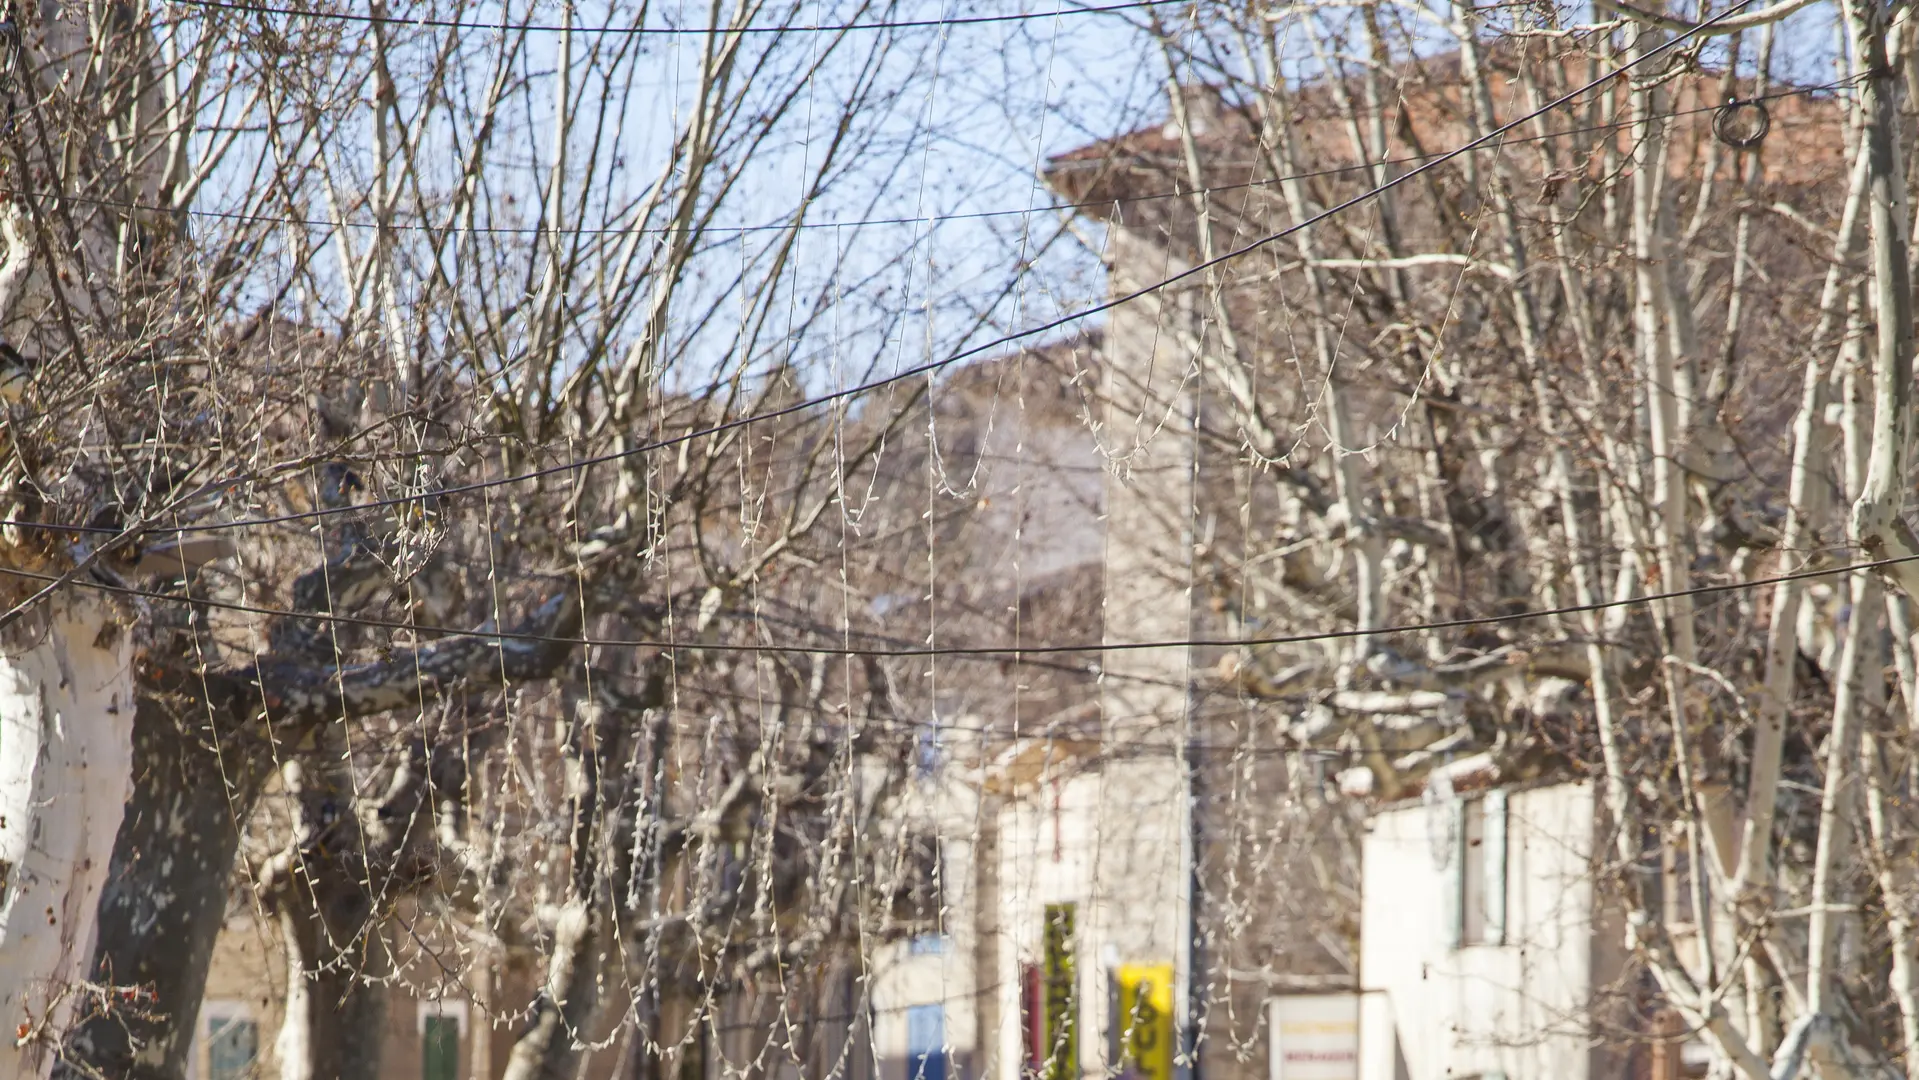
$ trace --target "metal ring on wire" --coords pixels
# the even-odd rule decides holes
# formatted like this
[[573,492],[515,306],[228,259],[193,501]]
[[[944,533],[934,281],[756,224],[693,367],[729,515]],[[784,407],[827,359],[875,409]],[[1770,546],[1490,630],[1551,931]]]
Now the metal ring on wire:
[[1734,98],[1715,111],[1712,126],[1715,136],[1728,146],[1741,150],[1751,150],[1763,142],[1770,130],[1770,116],[1763,102],[1758,100],[1741,100]]

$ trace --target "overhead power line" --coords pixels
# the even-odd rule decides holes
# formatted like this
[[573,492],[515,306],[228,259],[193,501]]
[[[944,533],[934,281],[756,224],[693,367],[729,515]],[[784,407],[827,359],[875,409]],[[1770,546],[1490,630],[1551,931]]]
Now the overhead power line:
[[[1236,638],[1183,638],[1127,642],[875,648],[830,645],[687,642],[660,639],[572,637],[506,630],[473,630],[370,617],[274,608],[142,589],[78,577],[67,584],[102,592],[164,602],[189,604],[238,613],[456,637],[592,648],[657,649],[736,653],[770,653],[888,658],[943,657],[978,657],[1017,658],[1032,656],[1139,651],[1170,648],[1280,646],[1309,644],[1356,638],[1501,625],[1610,610],[1685,598],[1724,594],[1788,582],[1811,580],[1919,561],[1919,554],[1875,560],[1735,582],[1703,585],[1661,593],[1528,611],[1362,628]],[[0,575],[43,582],[60,582],[61,576],[0,566]]]
[[932,373],[949,366],[1066,327],[1146,297],[1295,234],[1378,197],[1465,154],[1500,142],[1510,132],[1674,49],[1686,40],[1741,12],[1757,0],[1737,0],[1731,6],[1582,85],[1459,146],[1297,222],[1152,283],[1067,314],[886,376],[807,398],[766,412],[740,417],[632,447],[494,479],[482,480],[342,507],[325,507],[291,514],[153,529],[164,534],[219,531],[313,520],[395,506],[411,505],[568,473],[669,448],[763,422],[783,418]]
[[[951,222],[1030,216],[1069,210],[1086,210],[1268,187],[1288,182],[1367,172],[1379,167],[1418,164],[1428,158],[1415,155],[1330,167],[1254,180],[1025,208],[826,221],[772,222],[750,225],[708,225],[696,230],[702,235],[859,228],[898,225],[933,225]],[[628,226],[553,227],[542,225],[510,226],[473,226],[411,222],[340,221],[190,208],[184,213],[203,219],[288,227],[419,232],[452,235],[663,235],[677,230],[666,225],[634,229]],[[174,208],[134,201],[64,193],[22,191],[20,195],[140,213],[171,214]],[[1629,119],[1511,138],[1505,145],[1521,145],[1578,135],[1626,129],[1642,121]],[[1781,90],[1741,101],[1761,102],[1844,89],[1858,80],[1854,77],[1819,85]],[[1669,119],[1723,110],[1723,104],[1653,113],[1654,118]]]
[[1192,0],[1137,0],[1107,5],[1086,5],[1075,3],[1052,12],[1029,12],[974,16],[844,23],[730,27],[606,26],[476,21],[238,3],[227,0],[173,0],[183,6],[240,13],[380,25],[408,26],[421,28],[511,32],[565,32],[625,36],[682,36],[775,35],[803,33],[841,33],[886,30],[932,28],[1014,23],[1076,15],[1092,15],[1186,4]]

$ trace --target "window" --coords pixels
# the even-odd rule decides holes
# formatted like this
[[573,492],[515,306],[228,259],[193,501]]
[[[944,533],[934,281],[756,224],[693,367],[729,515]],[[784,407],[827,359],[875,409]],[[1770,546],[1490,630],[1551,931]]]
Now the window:
[[729,897],[737,895],[744,885],[748,868],[748,853],[744,839],[736,839],[727,842],[720,848],[720,894]]
[[908,1051],[906,1080],[948,1080],[948,1057],[945,1047],[944,1009],[941,1004],[911,1006],[906,1010]]
[[705,1080],[707,1069],[706,1055],[708,1026],[705,1018],[695,1020],[696,1030],[691,1040],[681,1045],[677,1071],[678,1080]]
[[923,777],[932,776],[938,772],[942,757],[940,734],[938,728],[931,723],[919,728],[916,739],[915,768],[916,775]]
[[1449,861],[1449,870],[1456,876],[1447,889],[1454,907],[1450,921],[1453,947],[1506,944],[1507,934],[1507,799],[1505,791],[1494,791],[1481,798],[1455,801],[1453,835],[1456,856]]
[[1461,944],[1486,944],[1486,922],[1485,901],[1487,893],[1485,847],[1485,804],[1482,798],[1465,802],[1462,826],[1463,844],[1461,867],[1463,896],[1461,938]]
[[210,1003],[206,1005],[203,1027],[209,1080],[253,1080],[256,1074],[254,1067],[258,1052],[258,1026],[241,1003]]
[[457,1022],[452,1017],[435,1016],[426,1018],[422,1039],[422,1080],[459,1080],[459,1052],[460,1042]]
[[944,935],[935,932],[917,935],[909,940],[908,947],[909,956],[942,956],[946,950],[946,939]]
[[468,1018],[466,1001],[429,1000],[418,1002],[417,1029],[421,1041],[422,1080],[461,1080],[461,1049]]

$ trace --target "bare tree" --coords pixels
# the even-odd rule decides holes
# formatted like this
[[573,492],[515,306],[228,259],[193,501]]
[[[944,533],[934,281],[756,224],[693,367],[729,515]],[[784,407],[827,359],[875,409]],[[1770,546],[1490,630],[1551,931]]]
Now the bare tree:
[[[526,1076],[564,1073],[615,933],[600,900],[662,869],[607,859],[658,844],[681,862],[719,842],[644,776],[660,767],[661,664],[700,683],[708,666],[660,645],[601,678],[583,636],[726,643],[740,601],[786,564],[909,414],[905,408],[848,433],[845,409],[806,409],[784,425],[726,426],[792,405],[817,383],[806,349],[833,317],[862,306],[876,323],[835,339],[835,363],[857,380],[881,369],[912,316],[884,296],[912,250],[808,248],[809,219],[858,173],[913,153],[889,109],[937,36],[887,30],[888,7],[851,3],[820,25],[786,31],[820,12],[747,0],[676,29],[690,62],[654,93],[677,104],[670,128],[644,131],[637,87],[658,70],[645,3],[535,26],[531,8],[484,16],[465,3],[331,18],[195,7],[54,6],[21,13],[8,76],[5,326],[25,370],[10,373],[6,761],[0,832],[0,981],[17,1037],[2,1054],[16,1074],[181,1076],[241,836],[258,833],[244,888],[282,926],[293,1005],[279,1043],[285,1076],[368,1075],[333,1034],[375,1002],[394,905],[434,887],[484,927],[541,882],[558,890],[548,983],[513,1068]],[[550,838],[544,863],[501,865],[470,778],[559,702],[567,835]],[[779,791],[825,767],[813,748],[778,766],[741,764],[708,780]],[[1009,285],[987,292],[960,337],[986,328]],[[798,198],[765,218],[758,192],[775,177]],[[528,689],[555,680],[564,692],[527,710]]]
[[[1901,496],[1911,327],[1901,109],[1908,24],[1866,11],[1798,16],[1849,35],[1840,88],[1797,86],[1773,78],[1778,24],[1805,5],[1747,8],[1709,21],[1614,5],[1586,26],[1539,14],[1385,4],[1203,13],[1198,20],[1141,27],[1166,74],[1166,121],[1053,162],[1053,183],[1149,256],[1200,268],[1181,298],[1123,331],[1171,337],[1192,360],[1199,480],[1191,513],[1219,524],[1201,556],[1174,550],[1168,570],[1218,581],[1216,638],[1338,634],[1330,640],[1252,646],[1221,658],[1219,687],[1279,716],[1292,746],[1355,765],[1330,793],[1380,798],[1544,775],[1599,776],[1615,844],[1595,869],[1622,908],[1635,966],[1709,1043],[1721,1069],[1743,1076],[1875,1074],[1907,1058],[1912,1028],[1911,884],[1896,869],[1908,725],[1894,718],[1913,685]],[[1642,872],[1648,857],[1693,868],[1674,880],[1698,915],[1681,926],[1656,904]],[[1117,371],[1116,400],[1169,402],[1164,385],[1123,387],[1152,373]],[[1840,941],[1885,940],[1883,961],[1839,964]],[[1789,575],[1847,561],[1889,561],[1831,582]],[[1456,158],[1441,153],[1499,131],[1503,138]],[[1320,221],[1319,211],[1384,186],[1360,204]],[[1229,908],[1245,885],[1220,878]],[[1350,862],[1327,885],[1358,878]]]

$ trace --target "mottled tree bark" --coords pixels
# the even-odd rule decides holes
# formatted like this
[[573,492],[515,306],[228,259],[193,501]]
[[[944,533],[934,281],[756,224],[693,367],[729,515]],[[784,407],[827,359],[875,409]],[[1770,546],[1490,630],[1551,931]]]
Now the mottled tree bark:
[[287,968],[286,1016],[275,1047],[282,1080],[378,1080],[387,998],[382,986],[368,978],[385,972],[385,952],[373,920],[372,892],[356,880],[330,873],[317,889],[312,876],[296,873],[277,901]]
[[138,1005],[89,1018],[70,1035],[57,1075],[72,1080],[99,1074],[131,1080],[180,1080],[184,1077],[214,944],[226,912],[230,876],[242,824],[255,806],[270,768],[265,756],[242,744],[207,746],[155,699],[140,700],[133,731],[133,754],[140,763],[115,845],[98,911],[98,940],[93,959],[93,978],[97,983],[143,989]]
[[132,781],[135,698],[130,663],[130,637],[114,610],[94,598],[57,595],[14,627],[0,648],[0,1016],[4,1016],[5,1040],[0,1042],[0,1075],[22,1078],[48,1075],[61,1034],[91,1003],[87,980],[94,944],[95,912],[108,877],[114,843]]
[[619,799],[619,787],[609,788],[632,735],[665,700],[668,659],[662,654],[652,662],[646,687],[637,697],[613,693],[603,679],[596,681],[595,694],[578,705],[564,756],[572,813],[571,863],[567,896],[555,926],[546,980],[534,1005],[532,1022],[511,1051],[504,1080],[573,1080],[579,1069],[579,1045],[598,1010],[606,961],[617,949],[607,930],[615,905],[607,890],[606,855],[608,806]]

